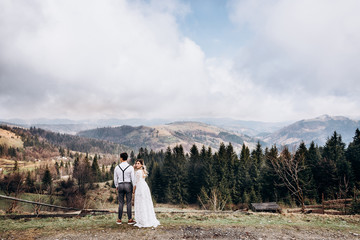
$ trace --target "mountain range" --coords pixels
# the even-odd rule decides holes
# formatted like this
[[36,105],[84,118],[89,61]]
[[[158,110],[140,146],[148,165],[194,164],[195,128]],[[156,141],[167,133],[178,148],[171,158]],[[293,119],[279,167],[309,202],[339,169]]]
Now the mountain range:
[[323,115],[313,119],[309,119],[298,121],[294,123],[284,127],[270,134],[263,137],[262,140],[270,144],[284,145],[288,145],[292,146],[297,145],[303,141],[308,145],[313,141],[320,146],[325,144],[328,138],[332,136],[335,131],[342,136],[343,143],[349,144],[352,140],[355,135],[355,131],[358,127],[360,130],[360,121],[356,120],[352,120],[348,118],[341,116],[335,116]]
[[343,142],[347,144],[352,141],[356,128],[360,128],[360,121],[341,116],[335,116],[323,115],[316,118],[301,120],[293,123],[285,122],[274,123],[236,120],[227,118],[209,118],[187,119],[183,121],[174,121],[169,123],[170,120],[162,119],[147,120],[137,119],[127,119],[123,120],[115,119],[108,119],[92,121],[84,120],[76,121],[64,119],[57,119],[53,120],[41,119],[26,121],[20,119],[0,120],[0,122],[27,127],[34,126],[56,132],[71,134],[75,134],[85,137],[106,140],[125,145],[136,150],[141,147],[156,150],[164,149],[181,144],[187,152],[194,143],[200,147],[203,145],[209,146],[217,150],[221,142],[227,143],[231,142],[234,147],[235,151],[239,152],[243,143],[252,150],[259,141],[263,147],[274,145],[281,146],[287,145],[290,146],[297,146],[303,141],[308,145],[313,141],[320,146],[324,145],[326,141],[335,131],[342,136]]
[[61,133],[75,134],[81,131],[103,127],[111,127],[127,125],[135,127],[136,126],[149,126],[149,127],[167,124],[174,122],[198,122],[216,126],[222,128],[240,133],[246,134],[251,136],[262,135],[276,131],[291,123],[289,122],[271,122],[249,121],[237,120],[229,118],[203,118],[181,119],[109,119],[87,120],[54,119],[39,118],[41,119],[32,119],[28,120],[20,119],[12,119],[0,120],[0,123],[16,125],[24,127],[28,127],[32,126]]
[[141,147],[146,147],[149,149],[157,150],[165,149],[168,147],[173,147],[180,144],[182,145],[185,151],[189,151],[193,144],[195,144],[199,147],[205,146],[217,149],[220,145],[221,141],[227,143],[231,142],[235,151],[239,151],[244,143],[246,145],[253,149],[258,141],[263,142],[259,139],[235,132],[232,132],[216,126],[198,122],[175,122],[151,127],[143,126],[134,127],[130,126],[108,127],[82,131],[78,133],[79,136],[104,140],[115,142],[127,146],[137,149]]

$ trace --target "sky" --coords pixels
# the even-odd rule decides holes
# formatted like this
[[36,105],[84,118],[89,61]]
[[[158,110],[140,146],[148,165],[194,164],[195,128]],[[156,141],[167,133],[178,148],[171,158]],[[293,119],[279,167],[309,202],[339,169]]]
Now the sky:
[[264,1],[254,0],[76,0],[0,0],[0,119],[21,118],[25,119],[44,118],[91,119],[128,118],[156,119],[227,118],[271,122],[292,121],[316,117],[325,114],[360,119],[360,16],[358,12],[360,1],[356,0],[270,0]]

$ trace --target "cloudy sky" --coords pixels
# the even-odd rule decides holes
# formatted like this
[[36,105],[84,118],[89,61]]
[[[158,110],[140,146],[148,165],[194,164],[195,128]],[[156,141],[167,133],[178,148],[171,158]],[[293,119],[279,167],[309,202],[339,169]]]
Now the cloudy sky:
[[289,121],[316,117],[323,114],[347,116],[360,119],[360,14],[360,1],[356,0],[269,0],[264,1],[252,0],[161,0],[155,1],[127,0],[0,0],[0,119],[19,118],[67,118],[71,119],[130,118],[165,118],[226,117],[244,120],[271,121]]

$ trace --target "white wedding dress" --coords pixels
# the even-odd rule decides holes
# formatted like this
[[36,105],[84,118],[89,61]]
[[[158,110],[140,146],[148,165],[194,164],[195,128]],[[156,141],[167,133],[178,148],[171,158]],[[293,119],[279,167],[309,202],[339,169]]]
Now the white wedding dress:
[[155,213],[152,199],[149,187],[145,180],[145,178],[143,170],[137,170],[135,177],[135,187],[136,185],[134,204],[136,227],[156,227],[161,224],[157,219]]

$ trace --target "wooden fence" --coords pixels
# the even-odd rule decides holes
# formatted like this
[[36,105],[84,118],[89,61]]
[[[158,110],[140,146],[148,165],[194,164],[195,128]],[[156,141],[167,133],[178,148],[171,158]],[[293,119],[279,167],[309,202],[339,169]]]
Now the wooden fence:
[[[350,214],[351,212],[352,204],[357,201],[357,199],[355,195],[354,198],[339,199],[331,200],[324,201],[324,195],[322,195],[322,203],[317,205],[305,205],[305,209],[304,213],[313,213],[324,214],[339,215],[343,215]],[[297,213],[303,211],[300,209],[291,209],[293,210],[288,210],[289,213]]]
[[[29,218],[40,217],[38,218],[55,217],[73,217],[80,216],[80,217],[88,215],[106,214],[117,213],[116,211],[107,210],[95,209],[80,209],[76,208],[59,206],[55,205],[38,202],[31,201],[17,198],[3,195],[0,195],[0,198],[14,201],[18,202],[22,202],[39,206],[39,208],[35,208],[35,210],[34,214],[19,214],[13,215],[15,214],[0,215],[0,219],[5,219],[10,218],[12,219]],[[64,211],[73,211],[69,213],[64,213],[44,214],[40,214],[40,206],[44,206],[56,209],[60,209]]]

